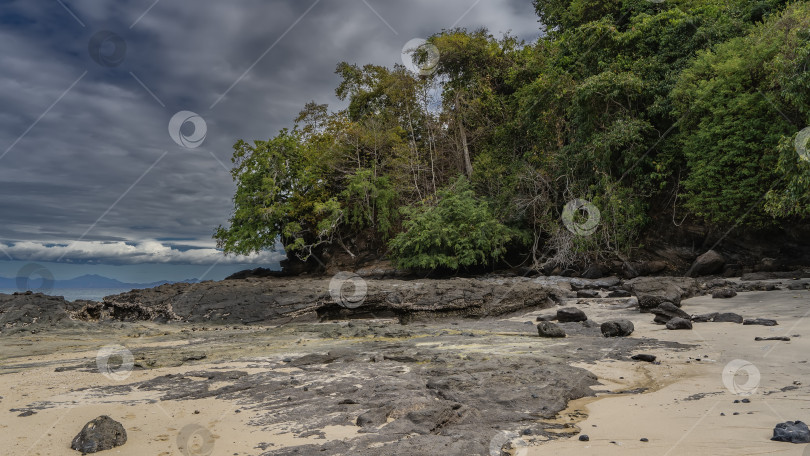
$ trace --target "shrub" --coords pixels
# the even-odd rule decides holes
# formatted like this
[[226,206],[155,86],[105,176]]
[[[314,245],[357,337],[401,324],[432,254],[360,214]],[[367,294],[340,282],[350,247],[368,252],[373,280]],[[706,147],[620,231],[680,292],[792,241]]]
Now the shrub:
[[399,267],[427,269],[446,268],[456,270],[460,268],[488,264],[502,258],[509,243],[521,238],[520,233],[497,220],[486,202],[477,198],[468,180],[461,176],[449,187],[439,191],[437,200],[428,200],[414,206],[401,209],[405,217],[402,230],[390,243],[394,259]]

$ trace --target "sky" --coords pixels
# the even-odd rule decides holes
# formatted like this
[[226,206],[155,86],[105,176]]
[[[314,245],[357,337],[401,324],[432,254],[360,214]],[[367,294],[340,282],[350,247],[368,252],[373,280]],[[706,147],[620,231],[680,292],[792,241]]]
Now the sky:
[[283,251],[268,251],[249,257],[225,256],[210,237],[217,226],[227,224],[235,188],[229,172],[232,146],[237,140],[267,139],[288,126],[307,101],[329,104],[331,109],[343,108],[333,92],[339,81],[333,71],[339,62],[393,66],[401,61],[405,43],[452,27],[487,28],[496,35],[507,32],[533,42],[541,32],[530,0],[242,0],[238,2],[159,0],[105,2],[85,0],[0,1],[0,259],[0,276],[13,278],[26,263],[39,263],[61,280],[92,272],[130,282],[199,278],[216,280],[241,269],[260,267],[278,268]]

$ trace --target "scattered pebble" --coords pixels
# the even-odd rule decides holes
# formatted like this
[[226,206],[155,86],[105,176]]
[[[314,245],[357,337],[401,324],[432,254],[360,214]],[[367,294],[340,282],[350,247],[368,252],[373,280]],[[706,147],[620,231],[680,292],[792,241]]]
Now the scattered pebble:
[[579,436],[579,441],[589,441],[589,436],[584,434],[583,434]]

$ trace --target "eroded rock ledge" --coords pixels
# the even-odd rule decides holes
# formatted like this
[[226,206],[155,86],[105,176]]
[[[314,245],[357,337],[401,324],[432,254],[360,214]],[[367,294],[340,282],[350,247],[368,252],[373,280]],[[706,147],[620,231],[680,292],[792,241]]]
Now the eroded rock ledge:
[[[337,318],[365,317],[396,317],[403,321],[446,317],[475,318],[501,315],[524,309],[551,307],[563,290],[531,279],[459,278],[444,280],[366,280],[367,291],[363,303],[342,303],[341,297],[330,291],[330,277],[324,278],[253,278],[193,284],[171,284],[105,297],[102,302],[85,301],[67,302],[63,298],[34,294],[0,295],[0,327],[17,327],[35,324],[66,324],[72,321],[95,321],[99,320],[173,322],[240,324],[280,324],[296,321],[313,321]],[[344,293],[353,294],[352,285],[345,285]]]

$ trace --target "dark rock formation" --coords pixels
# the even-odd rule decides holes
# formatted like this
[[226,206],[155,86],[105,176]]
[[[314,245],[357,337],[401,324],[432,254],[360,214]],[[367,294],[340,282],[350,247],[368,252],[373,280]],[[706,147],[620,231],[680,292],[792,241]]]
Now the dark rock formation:
[[682,318],[677,317],[673,318],[666,323],[666,328],[669,330],[692,330],[692,324],[690,320]]
[[697,287],[695,279],[675,277],[641,277],[625,282],[624,286],[627,290],[632,292],[639,300],[639,307],[642,312],[647,312],[665,302],[670,302],[679,307],[681,300],[695,295],[697,291]]
[[728,322],[742,324],[744,320],[743,317],[735,313],[718,313],[713,320],[715,322]]
[[614,320],[606,322],[601,325],[601,331],[604,337],[625,337],[631,335],[634,330],[634,326],[632,322],[624,319]]
[[587,317],[585,313],[581,310],[577,308],[573,307],[568,307],[566,308],[558,309],[557,314],[557,320],[560,322],[575,322],[586,321]]
[[755,325],[770,326],[774,326],[778,325],[776,320],[760,318],[754,319],[747,319],[743,321],[743,325]]
[[714,320],[718,314],[717,312],[713,312],[713,313],[694,315],[690,318],[694,322],[710,322],[714,321]]
[[631,357],[632,360],[642,361],[647,362],[651,362],[649,363],[655,362],[656,358],[656,356],[655,355],[647,354],[636,354]]
[[789,421],[777,424],[774,429],[772,439],[770,440],[795,443],[810,443],[810,430],[806,424],[801,421]]
[[738,294],[732,289],[728,288],[723,288],[716,290],[712,291],[712,299],[723,299],[732,298]]
[[725,264],[725,258],[719,253],[713,250],[710,250],[697,258],[688,272],[688,276],[695,277],[709,275],[720,272]]
[[40,293],[24,292],[11,295],[0,294],[0,330],[5,328],[24,327],[36,323],[43,325],[54,324],[69,320],[68,306],[70,305],[64,298],[44,295]]
[[63,299],[34,294],[0,295],[0,329],[46,323],[73,324],[71,318],[89,321],[106,321],[205,322],[251,324],[277,324],[295,321],[313,321],[326,319],[377,316],[397,317],[404,321],[423,318],[496,316],[528,308],[547,308],[553,306],[552,296],[560,290],[524,279],[455,278],[444,280],[407,281],[401,280],[362,280],[367,290],[360,300],[348,306],[341,302],[341,294],[330,290],[332,277],[316,278],[284,278],[268,277],[203,282],[195,284],[177,283],[105,297],[103,302],[68,302]]
[[537,326],[538,332],[540,337],[551,338],[563,338],[567,336],[564,330],[554,323],[547,321],[541,321]]
[[82,453],[95,453],[101,451],[108,450],[125,444],[127,440],[127,434],[122,424],[105,415],[102,415],[86,424],[73,440],[71,444],[71,448]]
[[665,324],[674,318],[691,319],[690,315],[670,302],[664,302],[650,311],[655,315],[654,322],[660,324]]
[[[522,429],[541,420],[554,419],[570,400],[594,394],[591,386],[598,384],[596,377],[587,371],[566,365],[573,359],[600,359],[599,347],[589,347],[571,357],[567,353],[570,348],[553,344],[536,353],[506,354],[502,356],[450,349],[458,335],[437,336],[442,326],[429,324],[402,327],[397,330],[409,335],[424,334],[426,326],[431,326],[429,333],[444,340],[448,346],[415,348],[405,337],[395,343],[356,339],[330,342],[342,346],[325,354],[318,352],[293,354],[288,361],[271,360],[273,367],[296,366],[295,372],[279,375],[266,372],[193,371],[158,377],[126,386],[134,390],[155,392],[164,401],[217,398],[257,411],[252,423],[260,433],[262,428],[289,425],[316,432],[328,426],[345,425],[347,419],[359,417],[355,423],[361,431],[351,440],[318,440],[270,453],[288,455],[350,455],[354,456],[401,455],[487,455],[496,429]],[[357,327],[392,331],[400,325],[357,322]],[[510,322],[492,320],[488,322],[467,322],[482,328],[510,327]],[[333,326],[342,332],[350,329],[339,324],[303,325],[305,333]],[[243,342],[258,339],[257,345],[265,345],[267,332],[243,337]],[[622,352],[636,343],[631,339],[620,339],[615,342]],[[482,335],[483,344],[492,343],[501,336]],[[226,373],[232,380],[223,385],[222,378]]]

